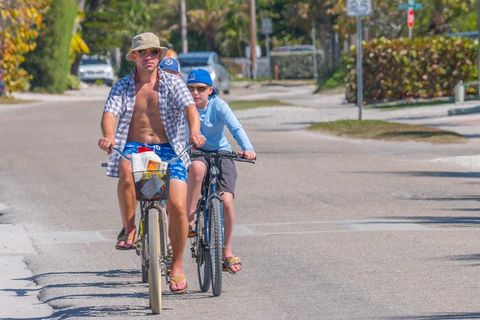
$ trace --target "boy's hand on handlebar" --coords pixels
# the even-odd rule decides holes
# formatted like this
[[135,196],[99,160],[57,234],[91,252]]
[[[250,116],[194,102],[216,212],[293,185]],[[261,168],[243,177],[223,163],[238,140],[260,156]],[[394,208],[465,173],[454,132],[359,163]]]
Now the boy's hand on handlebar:
[[256,153],[252,150],[250,151],[246,151],[238,152],[237,154],[241,156],[243,158],[249,160],[255,160],[256,158]]
[[106,137],[99,139],[98,144],[99,148],[104,151],[106,151],[109,155],[112,151],[112,149],[114,145],[114,140],[110,138],[104,138]]
[[205,144],[206,140],[204,136],[200,133],[192,133],[190,136],[190,143],[193,144],[194,144],[195,148],[199,148]]

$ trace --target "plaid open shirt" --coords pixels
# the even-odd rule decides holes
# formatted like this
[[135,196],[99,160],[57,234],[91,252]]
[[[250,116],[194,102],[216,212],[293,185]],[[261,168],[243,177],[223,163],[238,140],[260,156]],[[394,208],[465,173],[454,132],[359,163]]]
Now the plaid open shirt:
[[[185,127],[186,123],[184,110],[189,105],[194,105],[194,101],[183,80],[178,76],[166,73],[158,69],[159,80],[158,91],[159,104],[161,120],[165,129],[168,140],[177,155],[186,147],[186,140]],[[135,105],[135,91],[134,70],[132,73],[115,83],[110,92],[104,107],[104,112],[111,112],[117,117],[118,121],[117,129],[115,137],[115,146],[122,151],[127,141],[127,136]],[[107,176],[115,177],[119,177],[119,169],[120,155],[115,152],[110,155],[106,173]],[[190,157],[186,154],[181,159],[187,168],[190,163]]]

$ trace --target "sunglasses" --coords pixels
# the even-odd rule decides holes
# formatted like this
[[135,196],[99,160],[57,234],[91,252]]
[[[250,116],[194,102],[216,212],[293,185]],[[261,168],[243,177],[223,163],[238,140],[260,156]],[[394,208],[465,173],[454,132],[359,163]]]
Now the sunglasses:
[[147,55],[147,52],[150,57],[154,57],[158,55],[160,52],[160,50],[156,49],[140,49],[142,50],[137,50],[136,53],[138,53],[141,57],[145,57],[146,53]]
[[206,90],[210,88],[209,86],[188,86],[188,90],[193,93],[195,91],[199,92],[197,93],[202,93],[206,91]]

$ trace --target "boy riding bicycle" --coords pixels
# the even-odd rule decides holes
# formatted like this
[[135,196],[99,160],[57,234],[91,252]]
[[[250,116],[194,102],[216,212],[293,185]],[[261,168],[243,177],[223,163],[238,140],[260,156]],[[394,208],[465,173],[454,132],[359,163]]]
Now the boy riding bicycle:
[[[246,159],[252,160],[256,158],[256,153],[245,131],[227,103],[216,95],[210,75],[206,70],[199,69],[191,72],[188,77],[187,86],[191,93],[200,115],[201,124],[200,129],[202,135],[207,139],[201,150],[207,151],[232,150],[231,146],[226,137],[224,131],[226,125],[242,151],[241,155]],[[222,192],[222,197],[224,208],[224,230],[225,234],[223,255],[224,261],[224,267],[230,274],[235,274],[241,270],[242,264],[240,258],[233,255],[231,246],[232,242],[235,213],[234,208],[234,198],[237,175],[234,159],[229,158],[221,159],[221,172],[219,181]],[[200,196],[202,182],[207,170],[207,161],[203,158],[193,158],[188,172],[187,211],[189,222],[193,221],[197,202]]]

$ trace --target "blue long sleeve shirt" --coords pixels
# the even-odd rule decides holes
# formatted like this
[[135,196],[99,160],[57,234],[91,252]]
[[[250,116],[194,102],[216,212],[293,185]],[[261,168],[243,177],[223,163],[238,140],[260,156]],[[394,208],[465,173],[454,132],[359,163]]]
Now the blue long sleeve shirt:
[[197,108],[200,115],[201,127],[200,129],[202,134],[206,137],[206,142],[202,149],[208,151],[225,150],[232,151],[231,145],[227,139],[224,130],[226,126],[241,149],[243,151],[253,151],[254,149],[245,131],[237,118],[227,103],[216,95],[210,98],[206,108],[204,109]]

